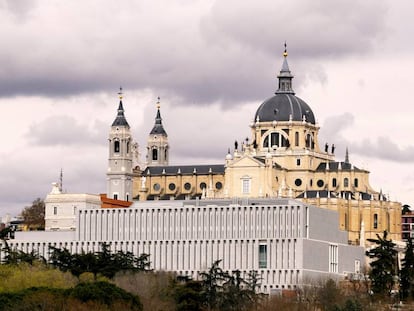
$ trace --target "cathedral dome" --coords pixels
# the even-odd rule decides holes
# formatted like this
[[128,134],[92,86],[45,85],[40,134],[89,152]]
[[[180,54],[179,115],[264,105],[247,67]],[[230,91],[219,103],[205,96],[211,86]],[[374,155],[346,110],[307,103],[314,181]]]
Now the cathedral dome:
[[287,60],[288,55],[285,42],[285,50],[283,54],[284,57],[282,67],[278,76],[278,88],[274,96],[264,101],[257,110],[254,118],[254,122],[290,121],[305,121],[312,124],[315,124],[315,117],[310,107],[303,100],[296,96],[292,86],[292,82],[293,76],[289,68]]
[[262,122],[281,121],[302,121],[305,116],[305,121],[310,123],[315,124],[315,118],[313,113],[310,107],[303,100],[291,93],[276,93],[274,96],[264,101],[259,107],[256,112],[255,116],[254,121]]

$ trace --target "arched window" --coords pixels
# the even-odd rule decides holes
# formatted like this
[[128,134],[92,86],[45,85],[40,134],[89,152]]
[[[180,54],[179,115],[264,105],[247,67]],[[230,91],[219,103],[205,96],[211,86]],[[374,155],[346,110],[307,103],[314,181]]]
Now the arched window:
[[119,153],[120,151],[120,142],[117,140],[115,140],[114,143],[114,151],[115,153]]
[[295,146],[299,146],[299,132],[295,132]]
[[126,147],[126,151],[128,155],[130,148],[130,142],[128,140]]
[[354,181],[354,186],[357,187],[358,187],[359,181],[358,183],[358,178],[355,178]]
[[156,161],[157,159],[158,161],[158,150],[156,149],[152,149],[152,160]]
[[306,142],[306,147],[309,148],[314,149],[314,145],[313,136],[311,134],[307,134],[306,137],[305,144]]
[[264,148],[281,147],[288,147],[289,143],[287,139],[284,136],[277,132],[273,132],[266,136],[263,142],[263,146]]
[[349,179],[348,178],[344,178],[344,187],[349,187]]
[[374,214],[373,217],[373,228],[376,229],[378,228],[378,214]]
[[332,187],[337,187],[337,180],[338,179],[334,178],[332,180]]

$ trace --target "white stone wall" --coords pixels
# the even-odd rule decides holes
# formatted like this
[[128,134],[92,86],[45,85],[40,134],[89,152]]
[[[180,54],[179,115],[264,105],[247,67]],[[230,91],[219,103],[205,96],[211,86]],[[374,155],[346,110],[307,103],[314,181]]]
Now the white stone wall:
[[45,230],[47,231],[76,230],[76,219],[78,211],[82,209],[97,209],[101,207],[100,195],[84,194],[72,194],[62,193],[59,189],[57,184],[53,184],[53,188],[50,194],[47,195],[45,201]]

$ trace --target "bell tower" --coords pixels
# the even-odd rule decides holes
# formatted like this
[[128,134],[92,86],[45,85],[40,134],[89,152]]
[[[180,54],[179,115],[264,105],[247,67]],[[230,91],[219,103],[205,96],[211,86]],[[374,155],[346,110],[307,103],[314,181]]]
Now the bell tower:
[[162,124],[162,120],[160,110],[160,98],[158,97],[157,105],[157,109],[154,126],[151,131],[149,135],[147,147],[147,166],[161,166],[168,165],[169,161],[169,151],[168,136]]
[[108,143],[109,141],[109,153],[107,177],[107,194],[108,198],[126,201],[132,201],[132,162],[133,158],[132,147],[132,140],[130,127],[124,115],[124,110],[122,100],[123,97],[122,88],[120,88],[120,92],[118,93],[120,101],[119,103],[117,115],[110,129]]

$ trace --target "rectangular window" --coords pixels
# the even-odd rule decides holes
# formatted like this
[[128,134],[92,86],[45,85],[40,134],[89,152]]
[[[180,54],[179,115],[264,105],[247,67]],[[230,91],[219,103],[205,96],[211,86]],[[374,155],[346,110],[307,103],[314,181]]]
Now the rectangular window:
[[243,179],[242,182],[242,193],[245,194],[249,194],[250,192],[250,179]]
[[114,194],[113,197],[114,200],[117,200],[118,198],[118,194]]
[[57,208],[55,205],[54,208],[53,214],[56,215],[57,215]]
[[332,244],[330,245],[329,246],[329,272],[332,273],[338,273],[338,245],[334,245]]
[[267,268],[267,245],[265,245],[261,244],[260,246],[259,244],[259,267],[260,269],[264,269]]
[[373,228],[376,229],[378,228],[378,214],[374,214],[373,217]]
[[296,165],[299,166],[301,165],[301,163],[300,159],[296,159]]

